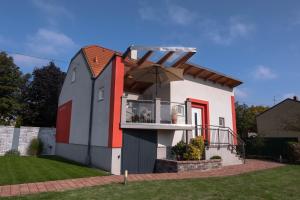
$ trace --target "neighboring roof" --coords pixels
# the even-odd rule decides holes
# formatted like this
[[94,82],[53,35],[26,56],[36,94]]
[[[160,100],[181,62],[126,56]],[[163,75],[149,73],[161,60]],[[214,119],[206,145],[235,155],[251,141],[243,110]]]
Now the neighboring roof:
[[87,46],[82,48],[82,51],[86,59],[94,78],[95,77],[98,76],[103,69],[109,61],[117,52],[114,51],[106,48],[94,45],[90,45],[92,46]]
[[293,99],[289,98],[286,99],[273,106],[261,113],[256,116],[257,117],[261,116],[262,115],[267,112],[268,112],[277,107],[283,104],[284,103],[288,102],[293,103],[300,103],[300,101],[298,100]]

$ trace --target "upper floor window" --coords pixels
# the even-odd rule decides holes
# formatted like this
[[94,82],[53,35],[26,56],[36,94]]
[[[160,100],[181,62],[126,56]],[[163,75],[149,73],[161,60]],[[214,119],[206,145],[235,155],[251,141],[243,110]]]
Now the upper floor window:
[[100,101],[104,99],[104,88],[103,87],[99,89],[98,92],[98,101]]
[[219,126],[224,127],[225,127],[225,121],[224,117],[219,117]]
[[73,82],[71,83],[75,82],[76,78],[76,68],[74,68],[72,72],[71,82]]

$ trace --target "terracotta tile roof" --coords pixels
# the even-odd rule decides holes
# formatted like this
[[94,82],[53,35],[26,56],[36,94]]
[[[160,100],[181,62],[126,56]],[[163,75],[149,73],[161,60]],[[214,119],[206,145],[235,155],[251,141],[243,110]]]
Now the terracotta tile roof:
[[100,74],[100,73],[109,61],[114,55],[114,54],[118,53],[118,52],[102,47],[94,45],[90,45],[92,46],[87,46],[82,48],[82,50],[87,61],[89,65],[91,71],[93,75],[93,77],[95,77]]

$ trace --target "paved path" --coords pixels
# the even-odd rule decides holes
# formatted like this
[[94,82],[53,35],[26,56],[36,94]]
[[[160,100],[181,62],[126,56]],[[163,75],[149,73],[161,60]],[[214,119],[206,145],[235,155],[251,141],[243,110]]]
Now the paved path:
[[[84,178],[73,179],[52,181],[33,183],[29,183],[13,185],[0,186],[0,197],[9,196],[15,196],[38,193],[45,192],[61,191],[68,190],[85,187],[100,185],[104,185],[114,183],[123,183],[123,176],[111,175],[113,176],[104,176]],[[128,181],[141,181],[162,180],[185,179],[193,178],[216,177],[220,177],[227,176],[236,175],[248,172],[255,171],[283,166],[283,164],[273,162],[256,160],[250,159],[252,160],[246,160],[246,164],[242,165],[225,166],[219,169],[215,169],[206,171],[197,171],[176,173],[142,174],[133,174],[128,176]]]

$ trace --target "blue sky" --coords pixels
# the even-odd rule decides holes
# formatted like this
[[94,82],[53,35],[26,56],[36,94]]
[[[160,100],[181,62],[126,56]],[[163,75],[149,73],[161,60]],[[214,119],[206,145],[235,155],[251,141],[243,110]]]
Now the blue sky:
[[19,67],[25,72],[31,72],[35,66],[40,66],[49,61],[20,55],[14,53],[19,53],[52,59],[65,71],[71,58],[82,45],[97,44],[116,50],[123,51],[131,44],[157,46],[180,46],[197,47],[197,52],[191,60],[196,63],[214,69],[242,80],[244,84],[236,88],[236,98],[241,102],[258,105],[273,105],[275,96],[276,102],[294,95],[300,96],[300,1],[282,1],[278,0],[250,1],[230,0],[226,1],[212,0],[203,1],[199,0],[173,1],[169,0],[155,1],[132,0],[126,1],[86,1],[26,0],[22,1],[14,0],[5,0],[1,2],[0,13],[1,20],[0,39],[0,50],[8,51],[14,58]]

